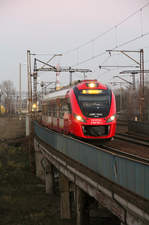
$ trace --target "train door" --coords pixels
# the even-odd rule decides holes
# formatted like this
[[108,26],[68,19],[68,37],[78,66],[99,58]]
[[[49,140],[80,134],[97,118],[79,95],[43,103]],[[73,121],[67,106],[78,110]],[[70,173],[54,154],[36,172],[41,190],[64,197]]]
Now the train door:
[[71,122],[72,122],[71,118],[72,120],[71,115],[71,108],[69,98],[66,98],[64,102],[63,108],[64,112],[64,127],[66,134],[69,134],[71,129]]
[[59,128],[61,132],[64,132],[64,109],[63,104],[64,106],[64,99],[60,99],[59,112]]
[[60,118],[60,99],[57,99],[56,102],[56,110],[57,124],[57,130],[60,131],[60,125],[59,127],[60,120],[59,116]]
[[69,96],[66,100],[67,107],[68,111],[68,121],[69,133],[72,133],[72,110]]
[[51,129],[54,129],[54,102],[52,101],[50,102],[51,108]]
[[51,102],[48,102],[48,127],[51,128],[52,120],[52,111]]
[[55,101],[53,104],[53,127],[56,131],[57,127],[57,105]]

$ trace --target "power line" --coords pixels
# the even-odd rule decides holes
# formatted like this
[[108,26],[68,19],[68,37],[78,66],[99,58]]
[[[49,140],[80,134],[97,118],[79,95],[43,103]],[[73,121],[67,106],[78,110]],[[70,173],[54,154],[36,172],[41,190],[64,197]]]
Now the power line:
[[[104,32],[100,34],[88,41],[84,43],[83,44],[71,49],[66,51],[66,52],[63,53],[63,55],[70,54],[70,53],[80,49],[92,43],[98,39],[102,37],[113,30],[113,29],[117,29],[117,27],[118,27],[134,16],[140,12],[141,14],[141,21],[140,23],[142,23],[142,17],[142,13],[143,9],[149,6],[149,3],[146,4],[142,7],[138,9],[138,10],[131,14],[119,23],[110,28]],[[141,25],[141,32],[143,32],[142,25],[142,24]],[[142,33],[141,37],[143,35]]]
[[83,64],[96,58],[102,56],[106,54],[105,50],[104,52],[98,54],[94,56],[87,58],[87,59],[80,62],[72,66],[77,66],[81,64]]
[[113,30],[113,27],[109,29],[96,37],[88,41],[83,44],[78,46],[63,53],[63,55],[65,55],[80,49],[90,44],[99,38],[100,38],[108,33]]
[[[112,49],[112,50],[116,49],[120,47],[122,47],[129,44],[130,43],[131,43],[139,39],[149,35],[149,32],[142,34],[134,38],[120,44],[113,48]],[[92,57],[87,58],[87,59],[82,61],[75,65],[76,66],[81,65],[79,64],[83,64],[98,57],[102,56],[107,53],[105,52],[101,52],[103,53],[100,53]]]
[[118,47],[116,48],[121,47],[135,41],[149,35],[149,32],[142,34],[138,36],[123,43],[118,46]]

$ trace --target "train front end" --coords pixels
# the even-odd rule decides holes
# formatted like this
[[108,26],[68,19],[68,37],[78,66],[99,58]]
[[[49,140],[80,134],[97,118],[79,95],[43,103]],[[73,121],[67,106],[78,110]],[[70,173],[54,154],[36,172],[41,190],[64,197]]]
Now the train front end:
[[108,140],[114,137],[116,128],[116,109],[115,98],[113,92],[108,88],[104,85],[95,80],[87,80],[82,82],[73,88],[73,92],[71,97],[72,113],[73,111],[72,118],[72,126],[73,134],[81,138],[88,139],[101,139]]

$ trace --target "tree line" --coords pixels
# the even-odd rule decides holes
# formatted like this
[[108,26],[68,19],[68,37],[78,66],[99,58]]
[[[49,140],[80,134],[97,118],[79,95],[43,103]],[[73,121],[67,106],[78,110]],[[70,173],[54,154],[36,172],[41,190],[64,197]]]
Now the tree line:
[[[131,120],[140,120],[140,113],[144,114],[143,115],[143,120],[145,121],[149,121],[149,82],[147,82],[145,83],[144,92],[144,97],[142,100],[140,97],[140,88],[138,87],[134,90],[131,88],[125,88],[127,89],[122,88],[116,89],[115,93],[117,109],[117,113],[123,115],[126,119]],[[141,110],[140,112],[140,107],[142,107]]]
[[16,90],[12,81],[8,80],[4,81],[0,84],[0,104],[1,108],[0,106],[1,113],[10,114],[14,114],[16,113],[16,109],[17,97],[18,99],[16,92]]

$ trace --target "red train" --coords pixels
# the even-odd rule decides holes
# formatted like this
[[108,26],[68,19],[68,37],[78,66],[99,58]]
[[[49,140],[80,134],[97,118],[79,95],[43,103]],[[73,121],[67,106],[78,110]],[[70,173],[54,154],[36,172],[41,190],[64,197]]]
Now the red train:
[[84,80],[72,87],[54,92],[44,97],[42,108],[42,124],[49,128],[65,134],[70,134],[76,136],[80,138],[89,139],[111,139],[115,135],[116,123],[116,109],[115,98],[113,92],[106,86],[100,83],[96,80]]

